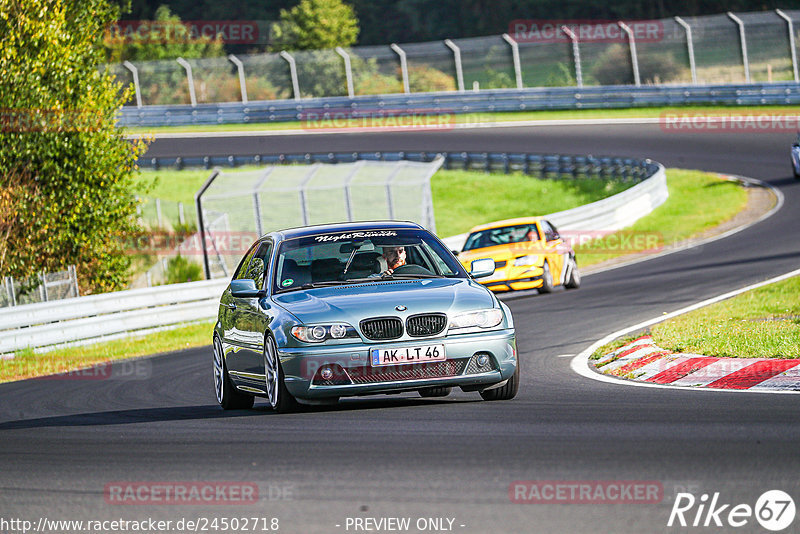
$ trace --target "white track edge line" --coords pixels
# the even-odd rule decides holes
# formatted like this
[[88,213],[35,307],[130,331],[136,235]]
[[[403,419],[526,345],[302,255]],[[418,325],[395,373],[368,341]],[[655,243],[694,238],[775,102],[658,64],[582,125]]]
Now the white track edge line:
[[767,285],[800,275],[800,268],[782,275],[707,299],[700,302],[611,333],[591,345],[573,358],[570,362],[571,369],[580,376],[601,382],[638,387],[645,387],[676,390],[751,393],[784,394],[800,394],[800,391],[774,390],[764,390],[708,388],[681,386],[674,386],[634,381],[616,378],[594,371],[589,366],[589,357],[600,347],[622,336],[692,311],[761,287]]

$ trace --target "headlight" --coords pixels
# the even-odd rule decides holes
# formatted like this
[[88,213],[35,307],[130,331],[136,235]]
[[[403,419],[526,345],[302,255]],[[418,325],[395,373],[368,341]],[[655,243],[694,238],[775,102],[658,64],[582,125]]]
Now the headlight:
[[330,339],[340,339],[348,337],[358,337],[356,330],[350,325],[342,323],[307,326],[303,325],[293,327],[291,331],[292,335],[298,340],[309,343],[320,343]]
[[535,265],[538,261],[538,255],[526,255],[517,258],[513,261],[515,266],[526,266]]
[[450,321],[450,328],[454,329],[471,328],[477,327],[480,328],[491,328],[500,324],[503,319],[503,313],[501,309],[492,308],[478,311],[464,313],[453,316]]

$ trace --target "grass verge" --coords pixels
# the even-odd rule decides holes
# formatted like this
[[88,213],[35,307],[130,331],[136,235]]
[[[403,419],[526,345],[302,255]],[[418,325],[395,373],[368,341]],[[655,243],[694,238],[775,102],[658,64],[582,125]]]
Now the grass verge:
[[214,321],[206,321],[137,337],[133,336],[89,345],[55,349],[49,352],[38,354],[29,349],[17,352],[13,360],[0,360],[0,383],[63,372],[115,360],[161,353],[195,347],[210,345]]
[[654,252],[699,234],[731,219],[747,205],[747,191],[737,183],[721,179],[713,174],[694,170],[666,169],[669,198],[663,204],[626,229],[576,247],[580,266],[584,267],[622,256],[632,256]]
[[[666,113],[697,113],[722,114],[756,112],[767,113],[771,111],[778,111],[784,115],[792,111],[783,106],[734,107],[728,106],[685,106],[683,107],[642,107],[638,108],[567,110],[456,114],[448,124],[460,125],[487,126],[501,122],[541,120],[600,119],[625,118],[657,118]],[[126,128],[126,134],[137,134],[197,132],[262,131],[304,130],[313,131],[320,130],[323,125],[306,123],[299,121],[267,123],[227,124]],[[344,123],[351,127],[364,127],[359,121],[351,120]],[[380,127],[386,128],[381,122]]]
[[797,297],[800,292],[800,277],[795,277],[753,290],[735,297],[666,321],[651,328],[652,337],[658,346],[676,352],[688,352],[719,357],[764,358],[800,358],[800,301]]

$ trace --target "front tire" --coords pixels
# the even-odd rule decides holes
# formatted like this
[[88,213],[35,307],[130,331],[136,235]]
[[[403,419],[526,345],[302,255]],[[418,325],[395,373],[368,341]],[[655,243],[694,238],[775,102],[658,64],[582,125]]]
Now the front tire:
[[569,277],[566,281],[564,285],[565,289],[576,289],[580,287],[581,281],[581,276],[578,268],[576,259],[572,257],[571,262]]
[[278,413],[288,413],[299,409],[299,404],[295,398],[291,395],[285,385],[283,370],[280,364],[277,353],[277,345],[272,335],[267,334],[265,338],[264,349],[265,375],[267,398],[273,410]]
[[504,400],[512,400],[516,395],[519,388],[520,366],[520,362],[518,357],[516,367],[513,375],[503,386],[496,388],[483,391],[480,392],[481,397],[487,401]]
[[254,401],[254,396],[245,394],[238,391],[230,379],[224,358],[224,354],[219,337],[215,335],[213,340],[215,393],[219,404],[224,410],[243,409],[247,409],[252,408]]
[[546,260],[543,265],[542,286],[538,288],[538,293],[551,293],[554,287],[552,273],[551,273],[549,265]]

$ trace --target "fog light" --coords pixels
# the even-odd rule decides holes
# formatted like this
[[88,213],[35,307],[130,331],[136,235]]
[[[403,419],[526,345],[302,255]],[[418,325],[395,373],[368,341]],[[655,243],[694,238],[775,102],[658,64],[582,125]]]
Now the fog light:
[[333,377],[333,372],[331,368],[329,367],[325,367],[321,369],[320,374],[321,378],[325,380],[329,380]]
[[478,355],[478,356],[476,360],[477,365],[481,367],[483,367],[487,365],[489,361],[489,357],[486,353]]

